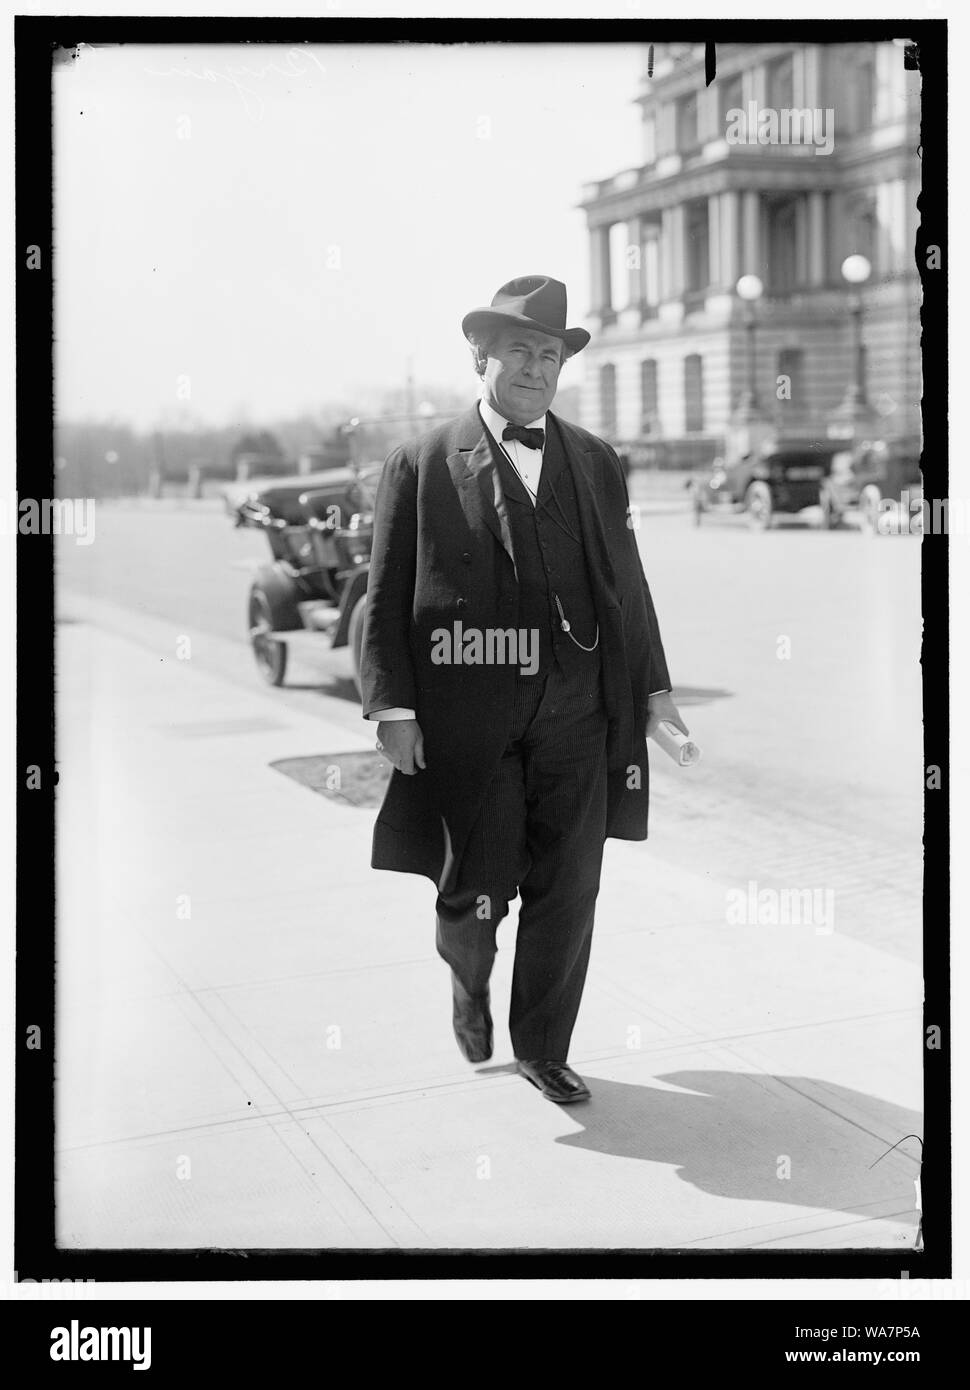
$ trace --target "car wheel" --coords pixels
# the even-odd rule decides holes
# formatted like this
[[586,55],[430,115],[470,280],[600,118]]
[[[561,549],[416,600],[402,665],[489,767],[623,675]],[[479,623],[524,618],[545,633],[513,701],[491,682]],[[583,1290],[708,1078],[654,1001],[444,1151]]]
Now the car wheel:
[[836,529],[841,526],[843,519],[843,513],[836,506],[830,494],[823,490],[820,496],[821,518],[821,525],[823,529]]
[[881,513],[880,507],[881,495],[879,487],[875,484],[868,484],[861,491],[859,505],[862,528],[867,534],[874,535],[882,534],[879,523]]
[[773,519],[773,508],[771,492],[767,484],[759,480],[750,484],[745,495],[745,504],[748,523],[752,529],[765,531],[771,528]]
[[255,588],[250,594],[249,607],[249,630],[251,643],[258,670],[269,684],[279,687],[284,683],[287,661],[287,648],[285,643],[272,639],[267,635],[274,630],[272,610],[267,594]]

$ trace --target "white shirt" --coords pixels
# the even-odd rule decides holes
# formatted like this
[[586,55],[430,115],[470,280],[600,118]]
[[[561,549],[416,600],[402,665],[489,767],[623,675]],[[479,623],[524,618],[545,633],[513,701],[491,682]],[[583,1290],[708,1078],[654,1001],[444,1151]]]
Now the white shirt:
[[[504,450],[510,458],[526,488],[531,502],[535,507],[543,461],[543,450],[530,448],[518,439],[502,440],[503,431],[510,422],[499,415],[483,396],[480,402],[479,409],[486,427],[500,449]],[[530,424],[526,428],[539,428],[545,430],[545,413]]]
[[[543,450],[530,448],[518,439],[502,440],[505,427],[511,422],[501,416],[483,396],[478,405],[484,424],[500,449],[504,449],[510,457],[535,508],[543,461]],[[390,721],[416,719],[416,711],[409,709],[396,707],[372,712],[367,719],[379,721]],[[526,428],[539,428],[545,430],[545,413],[529,424]]]

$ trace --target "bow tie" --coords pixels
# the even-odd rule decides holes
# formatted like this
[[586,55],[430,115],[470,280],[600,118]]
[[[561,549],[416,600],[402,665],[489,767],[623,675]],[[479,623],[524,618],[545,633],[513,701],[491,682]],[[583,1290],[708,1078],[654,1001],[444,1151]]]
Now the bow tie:
[[502,435],[503,441],[511,439],[520,441],[527,447],[541,451],[544,445],[545,433],[542,429],[525,427],[509,423],[505,428]]

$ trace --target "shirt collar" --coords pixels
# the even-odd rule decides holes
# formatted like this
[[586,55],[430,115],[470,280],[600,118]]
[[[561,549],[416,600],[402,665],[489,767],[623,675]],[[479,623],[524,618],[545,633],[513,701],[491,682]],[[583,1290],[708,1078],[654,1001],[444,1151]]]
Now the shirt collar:
[[[500,415],[483,396],[479,403],[480,412],[484,422],[497,442],[501,441],[504,430],[509,421]],[[530,423],[527,428],[545,428],[546,416],[544,412],[540,417]]]

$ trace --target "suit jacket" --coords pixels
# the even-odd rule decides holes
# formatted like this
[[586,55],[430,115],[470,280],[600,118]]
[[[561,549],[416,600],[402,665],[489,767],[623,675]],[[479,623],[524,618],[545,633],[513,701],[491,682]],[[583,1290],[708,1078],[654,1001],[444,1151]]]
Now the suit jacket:
[[[431,659],[436,628],[518,628],[518,583],[505,498],[477,404],[469,412],[390,453],[379,482],[360,667],[364,716],[392,706],[414,708],[424,737],[426,768],[409,777],[394,770],[374,830],[372,867],[425,874],[443,890],[450,887],[487,786],[508,742],[517,666],[436,664]],[[628,512],[629,500],[622,470],[613,448],[588,432],[547,412],[547,429],[558,428],[574,481],[591,584],[599,621],[604,695],[609,719],[607,836],[640,841],[647,837],[649,781],[645,732],[648,693],[670,685],[657,619]]]

